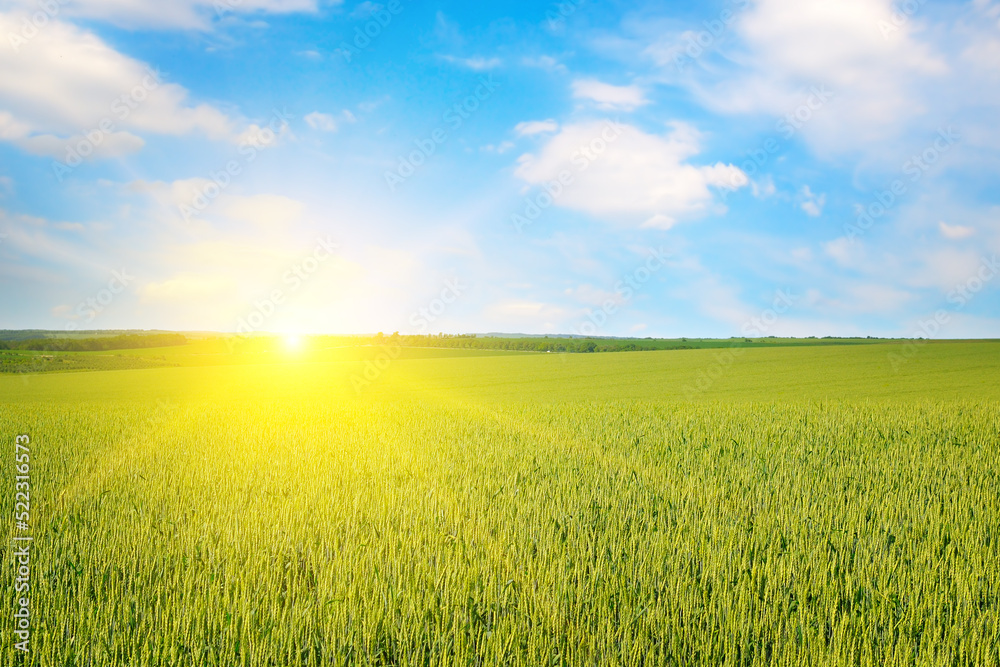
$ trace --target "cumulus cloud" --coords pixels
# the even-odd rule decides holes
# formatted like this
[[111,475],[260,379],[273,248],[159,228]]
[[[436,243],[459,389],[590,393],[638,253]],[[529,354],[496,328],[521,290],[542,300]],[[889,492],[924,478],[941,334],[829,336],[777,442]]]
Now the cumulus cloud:
[[[846,0],[834,3],[817,0],[760,0],[739,16],[732,29],[737,43],[731,61],[717,68],[698,68],[697,74],[685,80],[705,105],[724,113],[768,113],[780,117],[795,113],[807,101],[809,89],[817,85],[830,91],[832,99],[821,103],[823,109],[812,108],[802,135],[821,152],[833,154],[880,146],[899,137],[916,120],[923,120],[954,69],[946,57],[922,32],[919,16],[899,24],[892,0]],[[667,72],[673,66],[663,63]]]
[[[225,113],[207,104],[194,105],[189,102],[187,90],[180,85],[163,82],[158,73],[136,60],[117,52],[94,34],[65,22],[54,20],[17,49],[0,48],[0,121],[0,139],[10,142],[31,153],[64,159],[71,147],[86,143],[83,157],[116,156],[136,151],[144,145],[140,133],[175,135],[199,133],[212,139],[232,138],[235,124]],[[0,35],[20,30],[20,14],[0,12]]]
[[515,126],[514,131],[518,136],[527,136],[545,133],[551,133],[557,131],[559,127],[558,123],[552,119],[548,119],[543,121],[527,121],[519,123]]
[[598,108],[609,110],[631,111],[648,103],[644,93],[638,86],[617,86],[605,83],[592,79],[581,79],[573,82],[573,96],[578,99],[586,100],[595,103]]
[[676,122],[665,135],[648,134],[631,125],[594,121],[563,126],[537,153],[521,156],[515,175],[530,185],[542,185],[557,181],[561,174],[570,174],[571,182],[554,198],[557,205],[586,212],[609,221],[642,227],[666,229],[681,219],[703,215],[713,203],[712,187],[742,187],[749,183],[745,174],[735,166],[719,163],[712,165],[695,165],[688,161],[700,153],[700,135],[692,126]]

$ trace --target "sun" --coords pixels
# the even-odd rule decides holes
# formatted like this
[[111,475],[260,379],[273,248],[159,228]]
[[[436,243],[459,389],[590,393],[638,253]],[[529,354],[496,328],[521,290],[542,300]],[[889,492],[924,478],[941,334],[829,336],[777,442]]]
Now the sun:
[[284,335],[284,346],[286,351],[293,352],[299,351],[302,346],[302,340],[300,336],[295,334]]

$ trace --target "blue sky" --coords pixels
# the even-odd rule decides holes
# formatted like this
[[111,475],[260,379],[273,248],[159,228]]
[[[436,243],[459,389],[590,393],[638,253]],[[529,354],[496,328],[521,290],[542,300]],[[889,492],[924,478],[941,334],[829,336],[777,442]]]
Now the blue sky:
[[50,0],[0,1],[0,328],[147,328],[297,332],[524,332],[650,336],[825,335],[1000,337],[998,255],[1000,251],[1000,3],[772,0],[715,3],[627,2],[362,3],[307,0]]

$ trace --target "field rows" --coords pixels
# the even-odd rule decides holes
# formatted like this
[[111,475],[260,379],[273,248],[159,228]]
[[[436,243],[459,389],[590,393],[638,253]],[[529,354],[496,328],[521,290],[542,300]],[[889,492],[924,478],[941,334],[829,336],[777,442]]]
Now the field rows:
[[[266,396],[252,402],[236,399],[159,403],[125,401],[73,405],[13,404],[0,417],[4,434],[30,428],[35,443],[34,499],[36,648],[29,665],[630,664],[999,665],[1000,636],[1000,409],[991,402],[821,402],[682,405],[663,402],[575,402],[558,405],[483,405],[455,400],[285,401]],[[13,598],[11,569],[5,566],[0,583],[5,601]],[[16,664],[10,644],[5,643],[0,663]],[[4,493],[4,512],[13,512],[12,499]]]

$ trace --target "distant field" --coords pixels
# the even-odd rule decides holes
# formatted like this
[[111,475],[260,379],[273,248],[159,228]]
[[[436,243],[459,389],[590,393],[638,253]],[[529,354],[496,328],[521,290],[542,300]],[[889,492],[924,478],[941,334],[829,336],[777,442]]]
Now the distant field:
[[[89,370],[121,370],[175,366],[237,365],[267,363],[287,363],[293,360],[284,338],[272,335],[240,336],[198,333],[181,334],[132,332],[80,332],[70,335],[63,332],[0,332],[0,373],[24,374]],[[743,349],[859,345],[882,345],[894,342],[881,339],[795,339],[783,338],[729,339],[596,339],[532,337],[499,338],[467,336],[383,336],[379,337],[349,336],[316,336],[304,338],[304,349],[296,351],[294,360],[298,362],[341,361],[374,357],[384,350],[393,350],[393,357],[420,358],[479,356],[509,353],[576,353],[634,351],[676,351],[706,349]],[[182,344],[152,347],[149,342],[176,337]]]
[[[54,351],[0,350],[0,373],[25,374],[57,372],[123,370],[184,366],[202,366],[307,363],[326,361],[362,360],[376,357],[380,350],[369,346],[317,346],[302,354],[289,354],[279,339],[252,346],[233,347],[220,339],[195,339],[184,345],[167,347],[64,352]],[[394,353],[393,358],[409,359],[420,358],[455,358],[489,356],[501,354],[525,354],[526,352],[481,349],[401,348],[399,353]]]
[[[32,441],[33,606],[37,621],[31,665],[348,665],[560,664],[639,665],[1000,665],[1000,343],[935,342],[908,348],[899,343],[571,354],[404,348],[392,360],[386,348],[272,349],[236,353],[204,341],[173,348],[122,351],[123,356],[161,355],[171,368],[0,376],[0,426],[7,441],[0,464],[11,471],[14,434],[29,433]],[[2,599],[14,599],[12,569],[0,572]],[[0,664],[20,664],[6,642]],[[13,514],[13,494],[4,493],[2,511]]]
[[[367,399],[380,397],[426,399],[440,394],[454,400],[537,402],[632,400],[733,400],[762,402],[778,400],[859,400],[883,398],[908,401],[950,399],[1000,400],[1000,342],[929,342],[894,369],[891,355],[903,356],[904,343],[850,346],[797,346],[757,349],[689,350],[597,354],[556,354],[404,347],[391,354],[385,347],[355,347],[293,352],[280,349],[252,354],[231,354],[222,342],[168,348],[119,351],[122,357],[159,357],[176,367],[133,371],[0,377],[0,397],[12,401],[32,400],[53,401],[171,398],[177,400],[199,400],[220,394],[250,398],[262,395],[299,400],[319,395]],[[105,353],[80,353],[84,357],[100,357]]]

